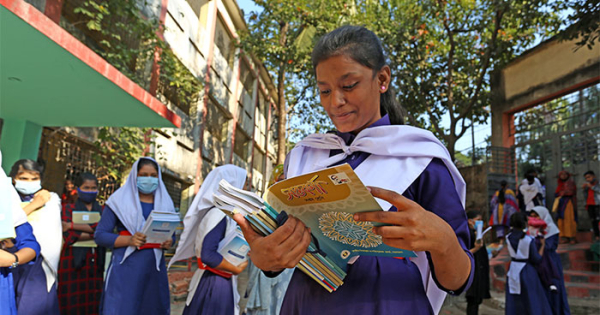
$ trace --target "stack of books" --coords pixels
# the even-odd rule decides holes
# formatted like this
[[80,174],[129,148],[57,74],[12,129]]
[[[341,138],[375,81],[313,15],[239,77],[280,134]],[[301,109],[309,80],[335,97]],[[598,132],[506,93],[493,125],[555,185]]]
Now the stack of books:
[[181,221],[178,213],[164,212],[153,210],[146,220],[141,232],[146,235],[146,243],[138,249],[153,248],[160,248],[161,244],[171,238],[175,232]]
[[[75,224],[94,224],[100,221],[101,216],[99,212],[83,211],[72,211],[72,222]],[[71,246],[75,247],[97,247],[97,245],[93,239],[85,241],[78,241]]]
[[[260,197],[253,193],[236,188],[231,185],[225,180],[221,180],[219,184],[219,189],[214,195],[214,202],[216,207],[220,209],[228,215],[232,216],[236,213],[240,213],[247,219],[254,230],[262,236],[266,236],[272,233],[280,225],[284,223],[285,215],[281,215]],[[312,241],[308,249],[310,253],[306,253],[300,262],[296,267],[309,276],[324,287],[327,291],[332,292],[341,286],[346,275],[346,273],[328,258],[317,252],[315,244]]]
[[220,181],[220,187],[214,195],[214,205],[230,216],[236,213],[243,214],[257,233],[267,236],[284,223],[288,214],[300,219],[311,231],[312,241],[306,253],[297,267],[330,292],[337,290],[345,278],[348,264],[352,264],[360,256],[416,257],[414,252],[388,246],[382,243],[382,237],[373,233],[373,226],[383,224],[375,222],[358,222],[353,220],[353,214],[357,212],[374,211],[382,211],[381,207],[348,164],[344,164],[315,172],[284,180],[269,187],[262,198],[251,192],[235,188],[224,180]]

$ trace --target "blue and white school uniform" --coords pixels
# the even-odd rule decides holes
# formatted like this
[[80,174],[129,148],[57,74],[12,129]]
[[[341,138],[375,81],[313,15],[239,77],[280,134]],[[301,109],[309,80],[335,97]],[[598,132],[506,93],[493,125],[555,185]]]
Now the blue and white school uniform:
[[533,315],[538,314],[543,315],[548,314],[552,314],[550,304],[546,296],[545,291],[534,265],[539,263],[542,259],[535,244],[533,237],[527,235],[522,231],[512,231],[506,238],[508,250],[511,257],[511,263],[507,274],[505,314],[526,314]]
[[[444,146],[429,132],[415,127],[390,125],[389,117],[386,115],[356,135],[350,133],[318,134],[309,136],[297,144],[286,159],[286,177],[293,177],[348,162],[365,185],[379,187],[397,192],[416,202],[425,209],[434,213],[447,222],[452,228],[462,249],[470,257],[471,271],[468,279],[459,290],[452,291],[442,287],[436,279],[430,255],[425,252],[417,252],[418,257],[411,259],[397,259],[389,257],[378,257],[362,256],[349,265],[344,283],[337,291],[329,293],[297,269],[290,282],[281,310],[281,314],[315,314],[325,311],[337,314],[438,314],[447,293],[458,295],[469,287],[473,279],[474,261],[469,249],[469,227],[464,209],[465,195],[465,184]],[[395,207],[383,200],[377,199],[383,210],[396,211]]]

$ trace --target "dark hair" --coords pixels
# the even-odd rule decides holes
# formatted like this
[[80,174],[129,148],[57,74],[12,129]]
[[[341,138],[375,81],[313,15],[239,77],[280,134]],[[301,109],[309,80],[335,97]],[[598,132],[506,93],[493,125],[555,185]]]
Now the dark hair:
[[481,213],[481,212],[477,210],[470,210],[466,212],[467,217],[468,219],[472,219],[482,214]]
[[153,167],[158,171],[158,167],[157,163],[150,159],[146,158],[141,158],[138,163],[137,168],[138,173],[144,165],[150,165]]
[[502,180],[500,183],[501,187],[498,194],[498,201],[500,204],[504,204],[505,202],[505,190],[507,186],[507,182],[506,180]]
[[[373,70],[373,76],[387,64],[385,55],[380,40],[372,31],[360,26],[348,26],[340,27],[328,33],[321,37],[315,46],[312,53],[312,59],[313,69],[316,70],[317,65],[321,62],[331,57],[342,55],[349,57],[358,63]],[[395,98],[395,93],[390,85],[385,93],[380,94],[380,111],[382,116],[388,114],[391,124],[400,125],[404,124],[404,117],[402,108]]]
[[40,175],[40,179],[42,179],[44,170],[44,167],[37,162],[29,159],[21,159],[14,163],[9,174],[10,177],[15,178],[18,174],[21,169],[26,171],[30,171],[39,173]]
[[[527,218],[525,214],[521,212],[517,212],[510,216],[510,227],[515,231],[520,231],[524,230],[527,226]],[[521,238],[523,238],[525,234],[524,232]]]
[[79,175],[74,182],[75,186],[80,187],[85,181],[89,180],[93,181],[97,184],[98,184],[98,180],[96,176],[91,173],[87,172],[84,172],[80,174]]
[[590,170],[584,173],[584,176],[588,175],[591,175],[595,177],[595,173],[591,170]]

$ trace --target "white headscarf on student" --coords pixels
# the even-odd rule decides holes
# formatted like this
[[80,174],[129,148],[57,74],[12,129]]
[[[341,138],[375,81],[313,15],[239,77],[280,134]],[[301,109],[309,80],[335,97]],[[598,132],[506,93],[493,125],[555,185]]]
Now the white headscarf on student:
[[[157,167],[159,183],[158,187],[154,193],[154,210],[165,212],[175,212],[174,205],[162,180],[162,176],[160,167],[154,159],[149,157],[142,157],[135,162],[127,179],[124,185],[115,191],[109,198],[106,203],[115,214],[131,235],[141,231],[146,220],[144,219],[137,185],[138,165],[141,159],[146,159],[153,161]],[[156,268],[160,271],[160,258],[163,253],[161,249],[154,249],[156,261]],[[121,264],[137,249],[133,246],[129,246],[126,250],[123,258]]]
[[531,211],[535,211],[541,219],[545,221],[547,225],[546,229],[546,233],[544,236],[546,239],[554,235],[559,234],[559,230],[555,223],[554,222],[547,208],[546,208],[542,206],[537,206],[533,208],[532,207]]
[[[466,185],[444,145],[430,132],[422,129],[409,126],[393,125],[386,125],[372,128],[367,128],[359,132],[350,145],[346,145],[343,139],[335,134],[317,134],[309,135],[297,144],[294,149],[290,152],[286,161],[288,165],[286,177],[293,177],[322,169],[339,162],[354,152],[364,152],[372,154],[354,170],[365,185],[378,187],[394,191],[401,194],[416,180],[434,158],[440,159],[446,166],[452,177],[456,191],[460,199],[463,210],[465,205]],[[436,315],[440,310],[446,295],[437,285],[433,279],[431,270],[425,252],[417,252],[417,258],[410,258],[419,268],[427,296]],[[376,198],[382,209],[387,210],[392,206],[389,202]],[[334,149],[342,150],[342,153],[329,157],[330,152]]]
[[[219,166],[209,173],[200,188],[187,212],[183,221],[184,225],[184,229],[180,237],[176,252],[170,261],[169,267],[175,262],[196,256],[196,246],[200,246],[200,250],[202,245],[195,242],[200,223],[214,206],[213,201],[213,194],[218,190],[220,179],[225,179],[232,185],[237,188],[243,188],[247,174],[246,170],[236,166],[228,164],[228,165]],[[214,211],[216,217],[210,221],[216,221],[215,225],[222,220],[225,215],[222,211]],[[211,230],[207,230],[205,234]]]
[[[27,222],[27,217],[25,213],[21,207],[21,201],[19,196],[17,192],[12,184],[11,178],[5,174],[4,170],[0,170],[0,200],[3,202],[0,202],[0,213],[8,213],[8,211],[11,211],[12,218],[14,227],[19,226]],[[0,166],[2,163],[2,154],[0,151]]]
[[[213,229],[225,218],[227,218],[227,224],[225,236],[238,226],[232,219],[226,217],[224,213],[213,206],[213,194],[218,190],[220,179],[225,179],[232,185],[237,188],[243,188],[247,174],[245,169],[232,165],[223,165],[210,172],[205,180],[202,184],[200,190],[194,199],[184,219],[184,230],[181,236],[175,255],[170,261],[169,267],[173,262],[195,256],[200,257],[201,252],[204,239],[209,232]],[[205,270],[198,268],[195,272],[188,288],[188,297],[186,301],[186,305],[190,304],[195,294],[196,290]],[[240,298],[237,288],[237,276],[233,275],[231,278],[232,290],[234,297],[234,314],[239,314],[239,307],[238,303]]]

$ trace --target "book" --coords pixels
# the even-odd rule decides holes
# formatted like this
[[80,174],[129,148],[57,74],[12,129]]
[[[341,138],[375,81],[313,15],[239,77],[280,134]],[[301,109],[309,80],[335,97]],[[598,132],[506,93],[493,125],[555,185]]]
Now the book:
[[[75,224],[94,224],[99,222],[101,217],[99,212],[91,211],[72,211],[72,222]],[[84,247],[93,248],[98,246],[93,239],[89,240],[83,241],[78,241],[71,245],[73,247]]]
[[13,210],[15,199],[13,193],[16,194],[13,190],[14,190],[10,178],[0,178],[0,202],[0,223],[0,240],[11,238],[15,238],[16,236],[13,219]]
[[313,240],[298,267],[302,271],[318,282],[331,293],[343,284],[348,264],[359,255],[398,257],[417,257],[414,252],[388,246],[382,243],[381,237],[373,233],[373,226],[383,224],[354,221],[353,214],[357,212],[372,211],[381,211],[382,209],[348,164],[344,164],[315,172],[284,180],[269,187],[262,198],[253,193],[235,188],[223,179],[214,197],[215,206],[231,216],[236,213],[242,213],[255,231],[262,235],[270,235],[282,222],[282,212],[293,215],[311,228]]
[[476,236],[476,240],[478,240],[482,238],[483,236],[483,221],[481,220],[477,220],[476,222],[475,220],[475,225],[476,233],[475,231]]
[[101,217],[100,213],[99,212],[91,211],[73,211],[72,214],[72,222],[75,224],[94,224],[99,222]]
[[247,260],[247,256],[250,249],[248,244],[244,238],[243,234],[240,228],[238,227],[234,229],[221,240],[217,251],[229,262],[234,265],[237,266]]
[[153,210],[148,217],[140,233],[146,234],[146,244],[140,247],[140,249],[149,248],[159,248],[162,243],[172,238],[172,236],[179,225],[181,221],[178,213],[162,212]]

